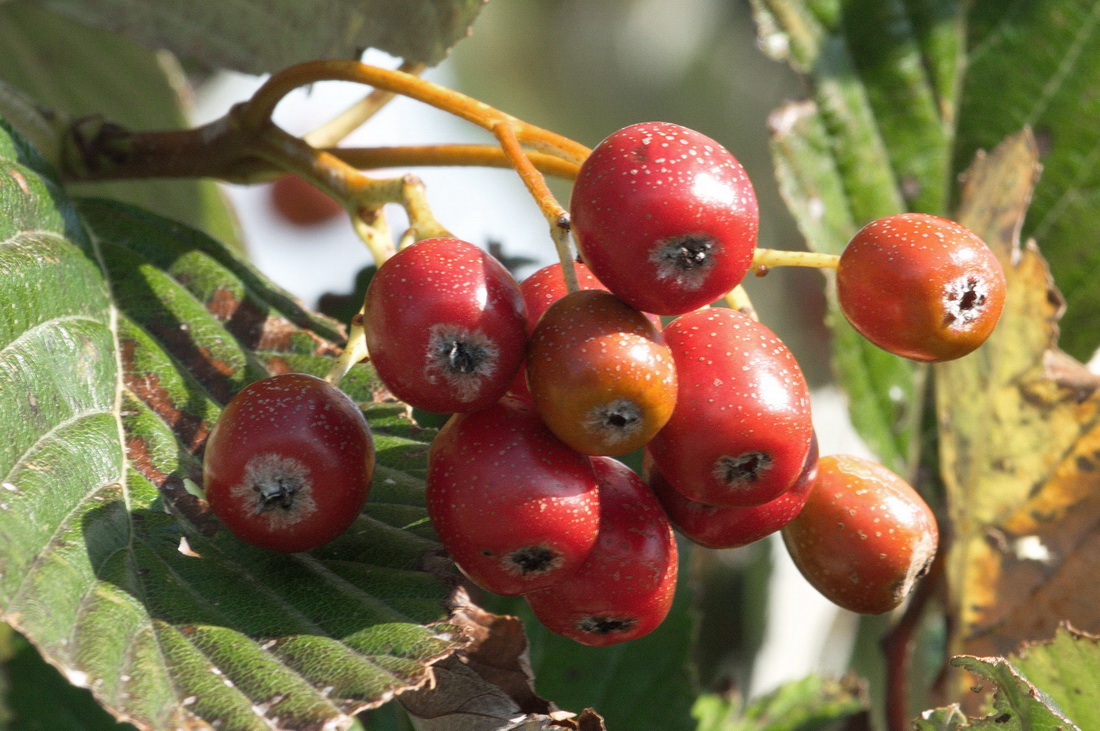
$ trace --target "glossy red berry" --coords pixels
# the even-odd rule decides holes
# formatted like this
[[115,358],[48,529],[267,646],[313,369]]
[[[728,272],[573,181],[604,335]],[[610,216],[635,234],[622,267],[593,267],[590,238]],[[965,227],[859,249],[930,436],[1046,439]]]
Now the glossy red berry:
[[333,219],[342,214],[344,209],[339,202],[306,180],[296,175],[286,175],[273,182],[270,188],[270,202],[276,213],[284,220],[294,225],[306,227],[321,224]]
[[[526,306],[529,327],[532,331],[545,310],[552,304],[568,294],[567,286],[560,262],[556,262],[539,269],[522,281],[519,286]],[[573,263],[580,290],[600,290],[607,291],[606,287],[593,275],[586,265],[580,262]]]
[[677,378],[673,357],[659,332],[644,314],[630,307],[608,291],[584,290],[566,295],[546,309],[529,340],[525,365],[529,392],[543,421],[560,439],[578,451],[595,455],[621,455],[641,448],[668,422],[676,402]]
[[820,458],[817,478],[801,514],[782,529],[784,541],[792,560],[810,584],[831,601],[853,612],[872,614],[884,613],[898,606],[928,569],[937,551],[938,528],[932,511],[916,491],[900,477],[883,466],[865,459],[849,455],[831,455]]
[[979,237],[953,221],[926,214],[909,213],[885,217],[869,223],[854,236],[841,255],[837,272],[837,295],[842,312],[855,329],[873,343],[894,354],[920,361],[944,361],[962,357],[980,346],[992,334],[1003,308],[1006,284],[1003,270],[995,255]]
[[652,122],[633,125],[615,132],[599,143],[582,165],[573,188],[570,205],[573,233],[582,259],[601,282],[635,309],[662,315],[676,315],[694,310],[721,298],[742,280],[751,264],[758,231],[758,206],[751,183],[742,165],[719,143],[696,131],[670,123]]
[[674,527],[685,537],[695,543],[713,549],[726,549],[747,545],[778,531],[798,515],[805,503],[817,474],[818,452],[816,438],[799,476],[792,487],[778,497],[761,505],[749,507],[715,507],[691,500],[670,485],[653,463],[649,454],[644,461],[646,480],[660,501]]
[[601,519],[596,545],[578,570],[552,587],[524,595],[537,619],[550,630],[589,646],[604,646],[642,637],[657,628],[667,615],[673,599],[677,577],[677,549],[672,529],[660,505],[642,480],[626,466],[609,457],[593,457],[592,462],[599,480]]
[[545,426],[529,404],[507,398],[484,411],[453,415],[434,440],[429,453],[426,493],[427,508],[434,529],[456,564],[475,584],[496,594],[513,595],[551,586],[579,567],[596,541],[600,510],[596,476],[588,458],[564,445]]
[[646,445],[659,470],[674,487],[690,499],[711,505],[747,507],[770,502],[792,487],[801,472],[813,439],[809,392],[804,376],[790,351],[766,326],[739,312],[725,308],[709,308],[680,316],[663,331],[675,360],[679,383],[676,407],[668,424]]
[[291,373],[262,379],[246,387],[225,406],[205,444],[203,468],[205,495],[212,511],[231,532],[247,543],[282,552],[306,551],[329,542],[344,532],[360,513],[368,495],[375,463],[372,435],[360,409],[342,391],[323,380],[306,374]]
[[363,324],[369,356],[381,380],[399,400],[426,411],[441,413],[476,411],[492,405],[505,393],[522,363],[527,333],[525,308],[517,283],[501,264],[473,244],[453,238],[425,239],[398,252],[378,269],[365,294]]

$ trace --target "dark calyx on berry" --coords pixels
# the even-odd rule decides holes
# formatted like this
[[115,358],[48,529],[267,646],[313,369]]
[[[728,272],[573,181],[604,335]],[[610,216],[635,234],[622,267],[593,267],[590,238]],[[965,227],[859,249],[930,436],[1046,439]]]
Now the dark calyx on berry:
[[298,508],[307,508],[312,501],[310,493],[311,485],[309,469],[297,459],[276,453],[266,452],[252,457],[245,466],[245,479],[233,491],[242,497],[250,491],[254,496],[254,500],[249,500],[250,506],[254,502],[253,514],[258,515],[276,510],[285,513],[292,513]]
[[430,336],[428,345],[430,355],[425,373],[432,379],[437,376],[443,379],[461,401],[468,401],[481,396],[486,379],[491,379],[499,367],[499,350],[496,345],[479,332],[453,327],[434,328]]
[[559,567],[562,563],[561,553],[548,546],[540,545],[522,547],[511,552],[504,558],[504,564],[511,573],[526,576],[542,574]]
[[636,403],[628,399],[617,399],[609,403],[598,406],[590,412],[590,416],[597,429],[601,431],[605,429],[620,434],[624,438],[637,432],[642,424],[642,412]]
[[947,311],[944,316],[944,326],[950,326],[955,325],[961,327],[979,316],[987,299],[987,292],[981,281],[972,276],[951,283],[946,289]]
[[598,635],[607,635],[630,631],[637,621],[633,618],[626,618],[602,616],[586,616],[577,622],[577,629],[584,633]]
[[258,494],[259,500],[256,507],[256,514],[277,508],[287,512],[293,508],[295,496],[302,487],[302,481],[295,477],[280,477],[265,481],[253,484],[253,490]]
[[447,361],[451,370],[464,374],[474,373],[477,369],[479,362],[483,360],[485,356],[484,349],[455,340],[445,345]]
[[657,265],[659,279],[673,279],[690,289],[699,288],[706,274],[715,265],[715,256],[720,248],[714,237],[702,234],[689,234],[659,241],[650,256],[650,261]]
[[759,480],[769,469],[772,465],[772,459],[769,454],[761,452],[750,452],[736,456],[725,456],[716,461],[714,471],[715,476],[719,481],[732,487],[747,483],[753,483]]

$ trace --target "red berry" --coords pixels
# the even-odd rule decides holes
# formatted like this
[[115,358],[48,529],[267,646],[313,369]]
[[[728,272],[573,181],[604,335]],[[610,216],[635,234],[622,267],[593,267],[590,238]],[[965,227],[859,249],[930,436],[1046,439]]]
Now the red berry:
[[676,398],[677,377],[673,358],[660,333],[644,314],[630,307],[608,291],[582,290],[562,297],[545,311],[529,340],[526,361],[527,386],[542,419],[558,437],[578,451],[595,455],[619,455],[642,448],[671,417]]
[[920,361],[944,361],[962,357],[980,346],[993,331],[1003,308],[1006,284],[1003,270],[994,254],[979,237],[957,223],[931,215],[910,213],[885,217],[869,223],[854,236],[841,255],[837,273],[837,296],[842,311],[854,328],[874,344],[894,354]]
[[530,406],[508,398],[480,412],[453,415],[436,437],[430,449],[426,493],[427,508],[436,533],[460,569],[477,585],[496,594],[513,595],[551,586],[579,567],[595,543],[600,511],[597,483],[589,458],[574,451],[553,436]]
[[[529,327],[532,331],[542,314],[552,304],[566,295],[568,291],[560,262],[555,262],[536,271],[521,282],[519,286],[526,306]],[[607,290],[582,262],[575,262],[573,266],[581,290]]]
[[363,322],[369,356],[380,378],[396,397],[414,407],[436,413],[467,412],[486,408],[503,396],[522,363],[527,333],[525,308],[517,283],[501,264],[473,244],[452,238],[425,239],[398,252],[379,268],[366,291]]
[[898,606],[910,592],[917,580],[926,573],[935,555],[938,541],[938,529],[933,513],[917,492],[901,478],[883,466],[849,454],[821,457],[817,478],[802,512],[781,531],[790,556],[808,582],[832,602],[853,612],[872,614],[884,613]]
[[604,646],[642,637],[658,627],[667,615],[673,599],[677,577],[677,549],[672,529],[660,505],[642,480],[624,465],[609,457],[593,457],[592,462],[599,480],[600,522],[597,544],[578,570],[552,587],[524,595],[537,619],[550,630],[589,646]]
[[277,214],[289,223],[300,226],[311,226],[323,223],[336,217],[344,211],[341,204],[329,195],[298,175],[287,175],[274,181],[270,188],[270,202]]
[[342,533],[360,513],[368,495],[375,462],[373,443],[369,427],[360,409],[341,390],[317,377],[293,373],[265,378],[246,387],[227,404],[206,441],[203,467],[205,495],[212,511],[230,531],[243,541],[265,548],[286,552],[306,551],[329,542]]
[[767,327],[736,311],[724,308],[709,308],[680,316],[663,331],[675,359],[679,382],[677,403],[671,419],[647,446],[661,474],[686,497],[709,505],[746,507],[768,503],[792,487],[802,470],[813,438],[808,387],[799,366],[786,346]]
[[[550,305],[566,295],[568,291],[560,262],[556,262],[538,270],[522,281],[519,286],[526,308],[529,333],[533,331],[540,317]],[[608,290],[591,273],[585,265],[575,261],[574,266],[580,290]],[[521,398],[530,399],[525,376],[525,368],[521,366],[509,390],[510,394]]]
[[[539,319],[549,306],[566,295],[568,291],[560,262],[556,262],[534,272],[519,284],[527,310],[529,331],[533,330]],[[574,262],[573,266],[577,277],[579,289],[609,291],[607,287],[596,278],[583,262]],[[646,312],[647,317],[659,330],[663,327],[660,317]]]
[[694,543],[713,549],[733,548],[747,545],[778,531],[797,516],[805,503],[817,474],[818,450],[815,438],[802,471],[792,487],[778,497],[762,505],[749,507],[715,507],[691,500],[670,485],[653,463],[651,458],[647,453],[644,466],[647,482],[660,500],[674,527],[683,535]]
[[741,164],[720,144],[701,133],[674,124],[655,122],[632,125],[616,132],[599,143],[581,167],[571,195],[572,230],[582,259],[606,287],[636,309],[662,315],[675,315],[695,310],[724,296],[741,281],[750,267],[758,231],[758,206],[751,183]]

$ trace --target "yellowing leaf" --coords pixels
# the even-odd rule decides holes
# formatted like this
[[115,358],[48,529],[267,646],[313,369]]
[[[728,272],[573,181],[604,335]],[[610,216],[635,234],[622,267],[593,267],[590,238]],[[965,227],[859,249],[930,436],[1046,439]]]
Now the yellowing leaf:
[[1034,138],[1026,131],[1008,138],[990,154],[979,156],[966,175],[957,219],[980,235],[996,251],[1006,271],[1008,287],[1004,316],[990,341],[970,357],[935,367],[942,473],[945,483],[953,535],[948,556],[949,605],[954,621],[951,654],[1006,655],[1024,641],[1051,637],[1061,620],[1088,631],[1100,630],[1100,607],[1093,586],[1100,569],[1100,534],[1092,530],[1100,520],[1100,381],[1057,347],[1058,321],[1065,305],[1034,242],[1020,243],[1019,233],[1040,169]]

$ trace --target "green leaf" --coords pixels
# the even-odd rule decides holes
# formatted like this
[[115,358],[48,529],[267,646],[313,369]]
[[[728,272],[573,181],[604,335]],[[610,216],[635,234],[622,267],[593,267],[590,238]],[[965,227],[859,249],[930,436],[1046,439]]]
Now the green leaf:
[[962,171],[978,149],[991,149],[1003,138],[1027,126],[1033,128],[1042,150],[1042,171],[1022,234],[1037,239],[1067,302],[1059,346],[1079,359],[1087,360],[1100,343],[1100,336],[1094,326],[1095,314],[1100,308],[1100,287],[1096,286],[1100,252],[1092,244],[1100,235],[1100,218],[1094,214],[1100,199],[1100,95],[1095,93],[1100,83],[1100,5],[1093,0],[1046,0],[1041,3],[978,0],[973,3],[965,24],[968,54],[958,113],[958,125],[953,170]]
[[55,183],[19,160],[32,161],[21,141],[0,134],[0,280],[4,315],[0,322],[0,533],[0,600],[4,619],[24,634],[72,682],[90,688],[101,705],[140,726],[163,728],[210,724],[234,728],[319,727],[381,703],[429,679],[429,664],[461,647],[462,641],[445,622],[452,575],[422,571],[441,550],[424,523],[423,478],[429,433],[409,422],[399,405],[374,399],[381,386],[368,368],[360,365],[342,385],[365,409],[375,436],[378,466],[368,508],[343,537],[311,553],[283,555],[246,546],[227,533],[187,489],[185,481],[201,484],[201,446],[222,405],[247,382],[273,371],[325,372],[341,333],[336,323],[305,311],[232,252],[193,229],[116,202],[88,199],[73,207]]
[[692,712],[698,721],[698,731],[751,731],[755,729],[771,731],[822,731],[849,728],[856,719],[866,720],[869,713],[869,702],[864,684],[849,676],[838,680],[810,676],[801,680],[790,682],[742,707],[740,702],[712,694],[701,695],[696,703]]
[[[67,118],[96,114],[133,129],[176,129],[188,126],[186,81],[176,62],[165,54],[157,54],[112,33],[90,29],[70,21],[29,2],[0,3],[0,79],[22,91],[39,105]],[[86,184],[72,187],[74,195],[93,194],[126,201],[207,231],[225,243],[240,247],[235,219],[214,181],[146,180]]]
[[55,668],[51,667],[25,639],[5,628],[5,634],[11,635],[12,653],[3,666],[7,676],[8,686],[5,693],[10,714],[6,728],[16,728],[26,731],[48,731],[56,729],[65,729],[73,731],[133,731],[133,725],[118,722],[98,704],[88,690],[73,686]]
[[1035,686],[1044,690],[1050,698],[1083,728],[1100,728],[1100,688],[1095,681],[1100,675],[1100,638],[1062,626],[1049,642],[1026,644],[1012,656],[1013,662]]
[[367,48],[376,48],[411,62],[439,63],[454,44],[468,35],[471,24],[486,0],[259,0],[244,0],[228,4],[215,0],[39,0],[44,5],[84,24],[123,34],[152,48],[165,48],[208,67],[223,67],[254,74],[267,73],[298,62],[321,58],[356,58]]
[[1091,729],[1100,726],[1100,690],[1094,681],[1100,674],[1100,638],[1082,633],[1063,625],[1050,641],[1026,643],[1008,658],[980,658],[960,655],[951,662],[997,684],[993,699],[993,713],[981,719],[968,719],[957,705],[925,712],[915,724],[920,731],[945,731],[957,729]]
[[919,731],[952,731],[956,729],[976,729],[1006,731],[1080,731],[1081,727],[1071,720],[1051,697],[1031,683],[1013,663],[1003,658],[980,658],[972,656],[956,656],[951,663],[995,684],[996,688],[992,701],[992,712],[982,719],[967,719],[956,706],[925,712],[914,724]]

